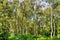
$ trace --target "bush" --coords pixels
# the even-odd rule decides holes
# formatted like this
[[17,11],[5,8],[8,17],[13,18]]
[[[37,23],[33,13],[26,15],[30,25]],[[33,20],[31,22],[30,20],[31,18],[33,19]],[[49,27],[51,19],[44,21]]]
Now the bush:
[[18,39],[17,36],[16,37],[14,33],[11,33],[8,39],[11,40],[17,40]]
[[27,40],[27,36],[25,35],[20,35],[20,40]]
[[2,30],[2,32],[0,32],[0,40],[8,40],[8,32],[5,31],[7,30]]
[[34,40],[33,35],[21,35],[20,38],[22,40]]
[[12,33],[9,38],[9,40],[34,40],[33,35],[17,35],[17,36],[13,34],[15,33]]

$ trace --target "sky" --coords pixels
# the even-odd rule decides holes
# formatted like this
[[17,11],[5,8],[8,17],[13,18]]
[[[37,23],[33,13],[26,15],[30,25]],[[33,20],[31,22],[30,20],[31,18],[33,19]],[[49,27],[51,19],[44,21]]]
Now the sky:
[[41,6],[42,11],[43,10],[49,7],[50,4],[44,0],[42,1],[36,0],[34,1],[35,5],[40,6]]
[[[42,1],[36,0],[34,2],[35,6],[36,5],[42,6],[41,7],[42,10],[46,9],[49,5],[49,3],[44,0],[43,1],[41,0]],[[19,6],[20,4],[21,3],[25,0],[19,0]],[[13,0],[8,0],[8,2],[13,2]]]

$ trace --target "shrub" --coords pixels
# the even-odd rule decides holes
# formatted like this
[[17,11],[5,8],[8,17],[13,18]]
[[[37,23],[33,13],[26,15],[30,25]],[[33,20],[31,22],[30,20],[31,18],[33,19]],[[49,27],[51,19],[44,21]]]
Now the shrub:
[[9,40],[34,40],[33,35],[17,35],[17,36],[13,34],[15,33],[12,33],[9,38]]
[[22,40],[34,40],[33,35],[21,35],[20,38]]

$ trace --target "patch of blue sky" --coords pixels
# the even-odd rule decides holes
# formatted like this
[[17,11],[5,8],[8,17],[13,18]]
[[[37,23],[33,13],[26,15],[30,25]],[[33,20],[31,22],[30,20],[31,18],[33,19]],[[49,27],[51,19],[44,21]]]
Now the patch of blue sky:
[[[50,3],[45,0],[42,0],[38,1],[40,0],[35,0],[33,3],[34,5],[42,7],[41,8],[41,10],[45,10],[47,8],[52,6],[53,4],[54,3]],[[36,8],[36,7],[35,6],[35,8]]]
[[19,4],[20,7],[20,4],[25,0],[19,0],[18,4]]
[[36,18],[33,16],[31,16],[31,20],[34,20]]
[[19,3],[21,3],[25,0],[19,0]]
[[37,0],[36,0],[32,3],[35,5],[39,5],[40,2]]
[[9,2],[13,2],[15,0],[6,0]]
[[39,24],[41,28],[43,24],[43,23],[40,19]]
[[15,14],[17,12],[17,8],[15,7],[13,11]]
[[41,8],[41,10],[43,10],[49,7],[49,3],[44,1],[43,0],[40,4]]

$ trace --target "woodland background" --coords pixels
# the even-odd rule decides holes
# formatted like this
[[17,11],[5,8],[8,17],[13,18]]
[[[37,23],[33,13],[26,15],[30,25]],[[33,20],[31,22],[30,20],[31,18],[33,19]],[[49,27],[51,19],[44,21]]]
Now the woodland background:
[[60,0],[0,0],[0,40],[60,40]]

